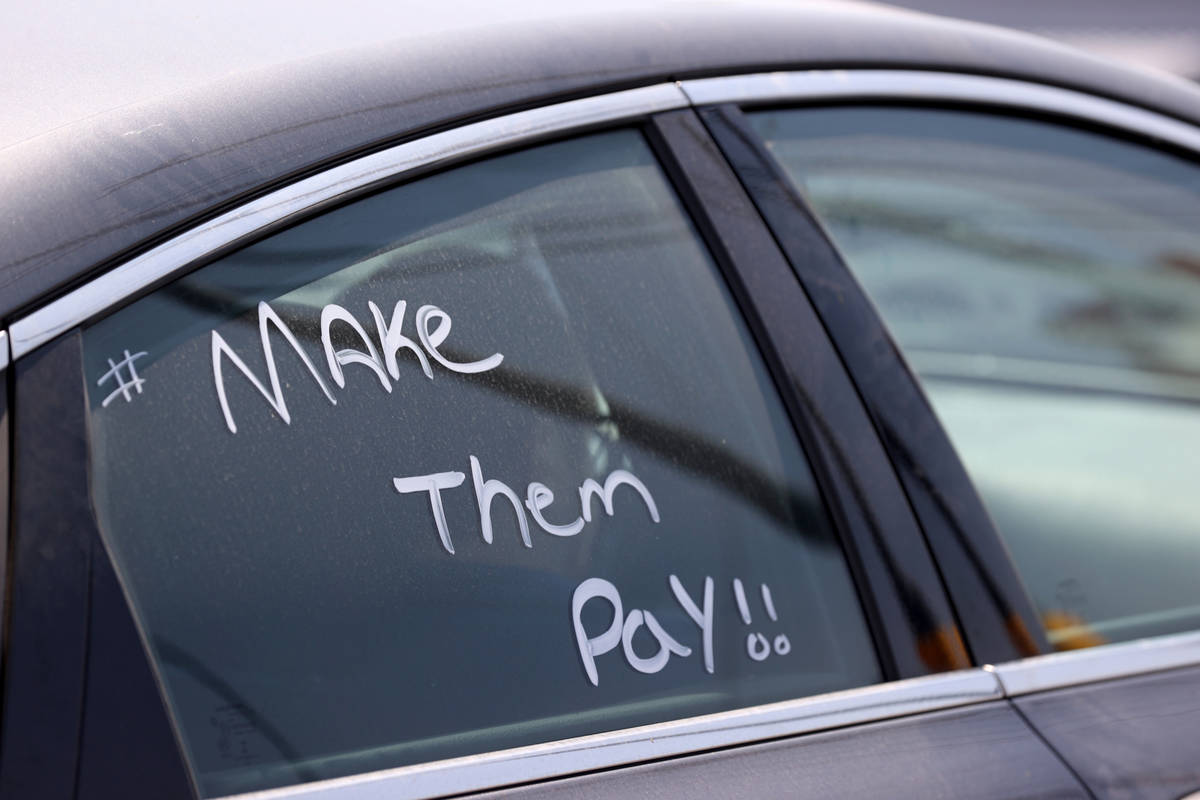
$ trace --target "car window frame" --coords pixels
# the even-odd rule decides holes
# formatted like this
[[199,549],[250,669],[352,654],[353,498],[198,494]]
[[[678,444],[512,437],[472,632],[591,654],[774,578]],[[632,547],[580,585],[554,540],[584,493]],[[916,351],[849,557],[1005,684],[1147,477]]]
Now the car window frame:
[[[1145,108],[1069,89],[1000,77],[928,71],[856,69],[766,73],[682,81],[682,85],[787,255],[860,389],[912,501],[938,563],[976,663],[993,666],[1010,697],[1200,663],[1200,631],[1172,634],[1065,653],[1052,652],[1016,568],[974,485],[928,401],[915,374],[823,225],[745,118],[746,111],[864,105],[967,110],[1032,119],[1089,130],[1195,160],[1200,157],[1200,128]],[[867,339],[891,350],[889,358],[877,358],[863,347],[862,325],[872,328]],[[810,232],[820,230],[820,241],[800,240],[795,231]],[[902,423],[897,406],[902,406],[917,434]],[[923,409],[914,425],[913,409]]]
[[[0,331],[0,644],[6,640],[7,604],[7,591],[9,568],[9,534],[11,526],[12,460],[12,430],[10,410],[12,406],[13,372],[10,368],[11,358],[7,331]],[[3,657],[0,651],[0,686],[3,680]]]
[[[381,188],[540,141],[632,124],[643,131],[721,272],[779,390],[834,519],[868,617],[887,681],[873,686],[542,745],[331,781],[355,796],[351,783],[386,781],[407,796],[476,790],[859,723],[1000,699],[999,683],[992,674],[957,661],[961,671],[936,676],[919,662],[921,620],[904,613],[888,617],[882,609],[902,607],[901,592],[915,593],[947,635],[959,637],[950,606],[898,481],[848,375],[761,218],[750,203],[677,85],[661,84],[524,111],[454,129],[368,155],[268,194],[161,244],[14,322],[8,329],[15,360],[17,408],[35,408],[53,398],[72,413],[60,418],[16,413],[14,475],[28,475],[45,456],[68,446],[88,463],[78,326],[115,310],[175,278],[253,240]],[[4,758],[0,788],[43,786],[45,797],[66,796],[35,768],[38,749],[56,754],[65,773],[73,776],[89,752],[74,750],[85,724],[86,686],[104,685],[93,673],[99,604],[96,576],[113,568],[89,504],[87,467],[47,476],[40,496],[18,481],[14,533],[17,548],[35,527],[29,515],[71,515],[72,524],[61,526],[78,556],[75,573],[60,573],[56,582],[33,582],[27,559],[15,562],[13,586],[25,586],[12,618],[25,624],[22,649],[6,653],[10,663],[28,663],[40,645],[64,648],[61,673],[22,702],[3,707],[5,730],[20,730],[32,719],[38,701],[55,696],[64,710],[58,726],[46,726],[44,738],[27,742],[25,757]],[[167,710],[146,709],[125,731],[134,745],[161,731]],[[71,618],[76,630],[54,645],[50,625],[30,626],[50,618]],[[138,692],[162,694],[156,673],[140,676]],[[115,628],[132,620],[128,602],[114,609],[108,597]],[[67,607],[49,602],[55,589],[74,592]],[[65,510],[50,501],[61,494],[73,499]],[[285,796],[299,788],[292,785],[263,794]],[[825,371],[815,381],[813,364]],[[768,280],[763,261],[773,262]],[[144,641],[139,658],[149,661]]]

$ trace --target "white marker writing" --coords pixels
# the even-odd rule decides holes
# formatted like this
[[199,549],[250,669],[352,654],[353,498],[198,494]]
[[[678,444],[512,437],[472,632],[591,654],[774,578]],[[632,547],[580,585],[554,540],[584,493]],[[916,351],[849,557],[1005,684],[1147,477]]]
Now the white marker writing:
[[[691,649],[680,644],[663,629],[651,612],[638,609],[630,612],[624,624],[621,638],[626,661],[637,671],[646,674],[654,674],[661,670],[667,663],[672,653],[685,657],[691,655]],[[633,649],[632,640],[638,628],[644,623],[659,644],[659,648],[655,655],[648,658],[639,657]]]
[[778,622],[778,617],[774,605],[772,595],[768,586],[765,583],[760,585],[760,591],[763,603],[768,615],[773,622]]
[[[572,599],[572,617],[575,636],[581,659],[586,673],[593,686],[598,686],[599,680],[595,658],[614,649],[621,641],[623,612],[619,594],[615,586],[610,582],[600,578],[589,578],[581,583],[574,591]],[[609,627],[600,635],[593,637],[587,635],[582,622],[582,611],[587,602],[596,598],[602,598],[608,601],[613,609],[613,616]]]
[[[107,359],[110,369],[96,381],[99,387],[112,378],[116,384],[116,389],[103,399],[101,406],[106,407],[118,396],[122,396],[127,403],[132,402],[131,390],[135,390],[138,394],[142,393],[145,379],[139,376],[134,362],[138,359],[148,355],[148,351],[142,351],[132,354],[125,348],[123,358],[119,361],[115,361],[111,358]],[[123,372],[128,372],[128,380],[124,377]]]
[[[554,492],[544,484],[536,481],[528,483],[524,504],[516,492],[500,479],[485,478],[479,459],[473,455],[468,455],[482,538],[488,545],[494,542],[493,501],[500,495],[512,505],[523,546],[533,547],[526,510],[541,529],[554,536],[567,537],[577,535],[592,518],[590,504],[595,495],[600,495],[604,510],[610,517],[615,514],[614,495],[619,486],[628,486],[640,495],[653,522],[659,523],[659,514],[653,497],[642,481],[629,471],[616,469],[606,477],[603,485],[592,479],[585,479],[578,492],[582,505],[580,517],[564,525],[553,524],[546,520],[543,512],[554,502]],[[449,554],[454,554],[450,533],[445,526],[440,490],[457,487],[462,482],[438,484],[436,493],[428,482],[432,477],[462,475],[459,471],[392,479],[400,492],[430,491],[430,501],[443,547]]]
[[[578,585],[572,596],[572,623],[578,648],[585,672],[593,686],[599,685],[598,657],[615,649],[618,641],[622,644],[626,663],[637,672],[651,674],[661,671],[673,656],[688,658],[693,652],[693,648],[683,644],[664,628],[652,612],[644,609],[632,609],[622,620],[623,606],[620,593],[610,581],[590,577]],[[677,603],[700,630],[706,672],[714,675],[714,579],[710,576],[705,576],[702,606],[690,595],[677,575],[670,574],[668,584]],[[786,634],[779,633],[772,639],[762,632],[752,631],[745,636],[746,655],[755,662],[763,662],[773,655],[785,656],[792,651],[791,643]],[[604,631],[595,635],[590,635],[583,624],[582,612],[588,601],[597,598],[606,599],[613,609],[613,616]],[[747,625],[754,624],[742,580],[733,578],[732,585],[739,614]],[[649,656],[640,656],[634,649],[633,640],[643,625],[657,643],[659,649]],[[770,588],[760,583],[760,593],[769,617],[777,623],[778,616]]]
[[[756,662],[764,661],[772,653],[772,643],[762,632],[752,632],[747,635],[746,642],[747,655]],[[732,582],[732,586],[739,612],[746,626],[753,623],[743,583],[740,579],[735,578]],[[763,605],[772,622],[778,622],[778,616],[770,589],[764,582],[760,587],[760,593]],[[774,639],[774,652],[779,655],[787,655],[791,650],[791,644],[786,634],[779,634]]]
[[713,606],[714,583],[712,578],[706,576],[704,584],[703,609],[699,607],[687,592],[678,577],[672,574],[669,578],[669,584],[678,603],[701,630],[705,668],[708,673],[714,673],[714,664],[713,641],[714,635]]
[[[416,314],[417,333],[421,343],[433,359],[446,368],[455,372],[467,374],[483,372],[493,369],[503,361],[503,354],[496,353],[484,359],[467,363],[457,363],[449,361],[437,349],[448,337],[452,322],[450,316],[438,307],[431,305],[423,305]],[[432,319],[440,320],[438,326],[431,331],[429,326]]]
[[[591,684],[598,687],[599,679],[596,659],[621,644],[626,661],[633,669],[644,674],[653,674],[663,670],[673,654],[683,657],[691,655],[692,649],[681,644],[665,630],[650,611],[636,609],[623,619],[623,608],[618,589],[610,582],[600,578],[589,578],[580,583],[573,593],[571,606],[572,620],[576,642],[584,669]],[[592,599],[604,599],[612,606],[613,616],[605,631],[593,637],[588,634],[582,620],[583,607]],[[651,657],[640,657],[634,650],[632,641],[638,629],[644,625],[659,645],[658,650]]]
[[605,512],[611,517],[614,513],[613,496],[617,487],[623,484],[631,486],[642,496],[652,519],[656,524],[660,521],[656,505],[647,488],[636,476],[625,470],[619,469],[611,472],[606,479],[603,487],[593,479],[586,479],[580,487],[579,492],[583,519],[588,522],[592,521],[591,508],[591,499],[596,495],[600,495]]
[[[357,319],[345,308],[337,304],[323,306],[320,317],[321,342],[330,376],[338,388],[345,388],[344,365],[359,364],[372,370],[386,392],[392,392],[391,380],[399,380],[398,351],[408,349],[415,355],[426,377],[434,377],[424,351],[401,332],[407,303],[400,301],[394,307],[390,323],[385,324],[381,310],[372,302],[367,303],[374,320],[379,344],[378,348]],[[219,401],[228,429],[234,433],[238,431],[227,398],[222,369],[222,357],[228,358],[263,396],[286,424],[290,424],[290,417],[280,381],[269,334],[269,326],[274,326],[297,354],[331,404],[336,405],[336,401],[307,354],[287,325],[265,301],[257,306],[261,346],[270,384],[269,390],[215,329],[211,332],[213,373]],[[462,363],[451,362],[438,349],[448,337],[452,322],[448,313],[432,304],[420,307],[417,316],[418,338],[429,353],[440,365],[453,372],[469,374],[492,370],[502,362],[504,355],[497,353],[477,361]],[[365,349],[346,348],[335,350],[332,340],[332,328],[338,321],[348,326],[363,344]]]
[[402,329],[406,306],[406,302],[402,300],[395,303],[390,323],[385,324],[380,310],[373,301],[368,301],[368,307],[374,319],[381,346],[382,353],[388,372],[394,380],[398,380],[400,376],[397,354],[401,349],[407,349],[416,357],[426,377],[432,379],[433,375],[425,354],[412,340],[403,334]]
[[585,523],[582,517],[578,517],[571,523],[564,525],[551,524],[544,517],[542,513],[554,500],[554,493],[544,484],[537,482],[532,482],[528,485],[527,496],[525,503],[536,523],[546,532],[556,536],[567,537],[576,535],[581,531]]
[[218,332],[212,331],[211,351],[215,386],[228,429],[234,434],[238,431],[228,404],[221,366],[221,356],[227,356],[232,362],[262,395],[286,424],[290,424],[290,417],[280,383],[267,325],[274,325],[298,355],[331,404],[336,405],[336,400],[318,374],[315,367],[289,328],[267,303],[259,302],[258,309],[260,340],[271,387],[270,393]]
[[[331,376],[340,389],[345,387],[345,381],[342,366],[356,363],[368,367],[375,373],[383,388],[390,394],[392,388],[379,356],[361,324],[342,306],[335,304],[327,304],[321,311],[321,338]],[[349,326],[367,347],[367,353],[352,349],[334,350],[331,333],[332,324],[338,320]]]
[[747,602],[742,581],[735,578],[733,581],[733,588],[739,612],[745,624],[749,625],[752,621]]
[[477,503],[479,510],[482,535],[484,541],[490,544],[493,540],[493,533],[491,516],[492,502],[498,494],[510,501],[514,509],[523,543],[529,549],[532,545],[527,522],[520,499],[512,489],[502,482],[494,479],[484,480],[478,459],[473,454],[469,458]]
[[751,659],[760,662],[766,659],[771,654],[771,646],[769,642],[762,633],[756,632],[747,635],[747,652]]
[[450,554],[455,554],[446,519],[440,492],[443,489],[455,488],[464,482],[466,476],[461,472],[443,472],[426,475],[392,479],[396,491],[402,494],[416,492],[427,491],[438,534],[443,546]]

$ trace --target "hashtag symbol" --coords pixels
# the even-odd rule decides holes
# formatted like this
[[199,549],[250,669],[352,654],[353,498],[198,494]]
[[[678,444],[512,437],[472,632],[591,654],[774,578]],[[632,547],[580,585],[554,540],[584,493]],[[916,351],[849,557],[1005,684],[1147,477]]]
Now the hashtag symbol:
[[98,379],[97,386],[101,386],[110,379],[116,380],[117,388],[108,395],[101,403],[104,408],[119,395],[124,397],[127,402],[132,402],[131,389],[140,394],[145,380],[138,375],[134,363],[138,358],[148,355],[144,350],[131,355],[126,348],[123,358],[115,363],[113,359],[107,359],[110,369]]

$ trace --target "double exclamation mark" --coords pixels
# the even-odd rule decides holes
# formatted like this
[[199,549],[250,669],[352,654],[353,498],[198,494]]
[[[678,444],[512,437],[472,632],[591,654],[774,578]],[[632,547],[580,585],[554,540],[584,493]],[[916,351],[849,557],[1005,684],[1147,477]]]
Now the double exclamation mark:
[[[752,632],[747,635],[746,646],[748,657],[757,662],[763,661],[772,653],[772,643],[762,632]],[[753,623],[743,583],[740,579],[734,579],[732,584],[735,597],[742,620],[748,626]],[[769,587],[765,583],[760,585],[762,603],[771,622],[778,622],[778,617]],[[791,649],[790,641],[784,633],[774,637],[773,644],[774,652],[779,655],[787,655]]]

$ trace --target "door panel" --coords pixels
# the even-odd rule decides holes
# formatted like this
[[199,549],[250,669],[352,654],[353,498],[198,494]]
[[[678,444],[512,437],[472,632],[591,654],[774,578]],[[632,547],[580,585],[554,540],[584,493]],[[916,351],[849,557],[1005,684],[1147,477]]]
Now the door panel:
[[1173,800],[1200,788],[1200,670],[1197,666],[1036,694],[1015,699],[1015,704],[1044,737],[1074,768],[1099,799],[1137,798]]
[[522,789],[477,795],[481,798],[594,798],[598,800],[638,797],[854,798],[1062,798],[1087,797],[1086,792],[1050,750],[1032,735],[1026,725],[1005,701],[705,754],[538,785]]

